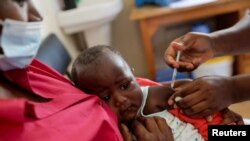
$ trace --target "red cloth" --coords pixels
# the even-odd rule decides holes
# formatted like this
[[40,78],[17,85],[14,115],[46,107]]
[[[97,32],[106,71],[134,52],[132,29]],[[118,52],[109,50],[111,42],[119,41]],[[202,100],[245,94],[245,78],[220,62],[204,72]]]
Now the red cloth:
[[118,128],[117,123],[118,123],[117,118],[113,112],[109,109],[105,103],[102,103],[100,99],[94,96],[86,94],[76,88],[65,78],[54,70],[38,61],[34,60],[31,65],[24,69],[15,70],[4,72],[3,75],[12,82],[19,85],[27,90],[48,100],[48,102],[39,103],[35,102],[31,102],[24,99],[0,99],[0,141],[75,141],[121,141],[123,140]]
[[[193,125],[199,132],[205,140],[208,140],[208,125],[217,125],[222,122],[222,117],[220,113],[217,113],[213,115],[213,120],[211,122],[207,122],[206,119],[202,118],[191,118],[185,115],[180,112],[180,109],[176,108],[178,109],[173,109],[169,110],[169,112],[176,116],[181,120],[187,123],[189,123]],[[138,83],[142,86],[148,86],[157,85],[161,85],[161,84],[150,80],[141,78],[137,78]]]

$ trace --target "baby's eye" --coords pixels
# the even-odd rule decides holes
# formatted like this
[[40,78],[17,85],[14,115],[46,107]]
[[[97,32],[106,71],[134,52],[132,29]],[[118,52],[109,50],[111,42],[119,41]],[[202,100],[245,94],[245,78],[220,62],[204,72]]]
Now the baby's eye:
[[104,100],[107,104],[110,100],[110,96],[105,96],[101,98]]
[[28,0],[13,0],[18,3],[20,7],[23,7],[24,3]]
[[122,84],[120,88],[121,90],[125,90],[128,89],[128,88],[130,84],[130,82],[125,82],[127,83]]

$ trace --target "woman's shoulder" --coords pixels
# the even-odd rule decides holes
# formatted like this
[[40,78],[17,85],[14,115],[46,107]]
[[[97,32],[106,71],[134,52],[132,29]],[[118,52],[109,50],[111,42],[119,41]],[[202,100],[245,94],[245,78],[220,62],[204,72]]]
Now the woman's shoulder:
[[12,98],[17,96],[15,95],[22,92],[17,90],[16,89],[14,85],[13,85],[7,80],[2,76],[0,78],[0,98]]
[[44,101],[44,99],[42,99],[42,98],[35,95],[27,91],[12,83],[6,79],[0,74],[0,99],[18,98],[24,98],[28,100],[35,101]]

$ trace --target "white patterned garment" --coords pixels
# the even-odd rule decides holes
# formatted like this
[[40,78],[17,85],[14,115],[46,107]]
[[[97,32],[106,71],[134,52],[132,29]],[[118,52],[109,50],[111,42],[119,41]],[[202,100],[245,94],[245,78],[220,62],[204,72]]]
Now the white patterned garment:
[[142,104],[138,113],[142,116],[145,117],[149,117],[156,116],[164,118],[172,130],[173,136],[175,141],[205,141],[199,133],[197,129],[195,129],[193,125],[182,121],[177,117],[173,115],[166,110],[160,112],[147,115],[143,114],[143,109],[144,109],[148,94],[148,88],[150,87],[141,87],[143,94],[143,99]]

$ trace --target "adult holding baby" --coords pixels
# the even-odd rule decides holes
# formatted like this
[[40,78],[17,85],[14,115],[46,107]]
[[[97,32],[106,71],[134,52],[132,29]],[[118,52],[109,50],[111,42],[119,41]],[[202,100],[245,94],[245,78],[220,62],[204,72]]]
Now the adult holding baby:
[[[120,133],[116,116],[104,105],[98,97],[90,96],[76,88],[72,83],[59,73],[35,59],[33,59],[39,47],[42,17],[38,13],[30,0],[0,0],[0,73],[0,140],[17,141],[70,141],[92,141],[96,140],[119,141],[132,141],[128,129],[123,126],[123,130],[124,140]],[[171,132],[166,124],[158,118],[136,119],[134,124],[135,128],[134,132],[138,139],[145,141],[165,141],[171,139]]]

